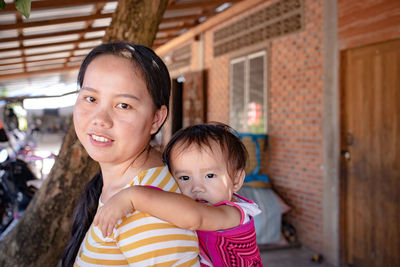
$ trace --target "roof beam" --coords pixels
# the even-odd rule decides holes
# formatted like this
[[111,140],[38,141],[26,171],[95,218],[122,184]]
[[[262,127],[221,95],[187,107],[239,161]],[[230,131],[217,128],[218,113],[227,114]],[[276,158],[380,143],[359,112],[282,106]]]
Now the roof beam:
[[66,72],[72,70],[78,69],[81,66],[71,66],[69,67],[57,68],[51,69],[41,70],[25,72],[16,73],[3,75],[0,75],[0,81],[5,80],[13,79],[17,78],[33,76],[42,74],[58,72]]
[[[84,4],[94,8],[86,15],[80,14],[76,17],[72,14],[67,17],[50,19],[44,17],[36,21],[23,20],[21,15],[16,11],[14,3],[7,3],[4,12],[14,12],[17,19],[14,23],[0,25],[1,30],[8,30],[17,31],[16,37],[0,38],[0,43],[13,42],[19,42],[18,47],[12,48],[8,47],[0,48],[0,53],[6,57],[0,58],[0,66],[3,70],[0,79],[3,80],[36,75],[44,73],[62,72],[77,68],[82,58],[93,48],[91,42],[101,40],[102,36],[95,34],[92,38],[84,39],[86,34],[104,31],[109,27],[101,27],[93,28],[93,22],[100,19],[108,19],[113,17],[112,11],[105,14],[101,13],[107,3],[118,2],[118,0],[43,0],[31,2],[31,10],[42,10],[46,12],[57,11],[61,8],[74,7],[78,8]],[[199,24],[199,19],[204,16],[207,20],[218,12],[214,10],[228,0],[193,0],[189,1],[175,0],[169,0],[166,11],[162,19],[153,44],[153,48],[163,45],[175,37],[179,37],[184,30],[189,30]],[[85,22],[84,26],[74,30],[70,28],[59,32],[66,23]],[[45,26],[53,26],[54,30],[51,34],[46,31],[39,31],[33,35],[29,35],[31,29]],[[68,49],[64,48],[58,51],[44,52],[44,47],[55,48],[57,46],[68,45]],[[37,42],[41,39],[53,37],[55,41]],[[34,54],[26,55],[27,49],[37,49]],[[66,59],[63,69],[57,62]],[[60,36],[67,36],[60,42],[56,42]],[[15,53],[17,49],[19,56],[12,56],[11,51]],[[241,0],[230,0],[233,5]],[[82,43],[90,46],[79,48]],[[28,40],[35,40],[30,46]],[[28,68],[29,65],[35,65],[34,68]]]
[[[109,2],[115,2],[115,0],[114,1],[106,0],[56,0],[45,0],[41,1],[32,1],[31,4],[31,10],[47,9],[58,8],[68,7],[72,6],[85,5],[102,3]],[[15,7],[14,3],[7,3],[5,7],[4,12],[13,12],[17,11]]]
[[9,24],[1,25],[1,29],[4,30],[10,30],[23,28],[27,28],[45,26],[60,24],[67,23],[84,21],[93,20],[99,19],[110,18],[112,17],[113,13],[107,13],[105,14],[98,14],[85,16],[67,17],[69,18],[52,19],[44,20],[28,22],[22,22]]
[[[99,15],[103,9],[105,5],[105,3],[99,3],[98,5],[97,3],[93,11],[92,15]],[[91,20],[87,20],[85,24],[86,25],[85,27],[86,29],[90,29],[93,25],[94,21],[92,18]],[[87,40],[84,38],[85,34],[84,33],[80,33],[78,41],[80,42],[84,42]],[[79,49],[79,44],[81,43],[75,43],[74,46],[73,51],[71,54],[71,55],[73,54],[75,50]],[[67,58],[65,64],[64,62],[64,66],[68,66],[68,63],[71,62],[71,56]]]
[[[7,52],[16,50],[27,49],[38,48],[45,47],[49,47],[63,45],[72,44],[76,45],[77,44],[91,41],[95,41],[102,40],[102,38],[96,37],[91,37],[93,38],[89,38],[81,40],[75,40],[59,42],[52,43],[48,43],[35,45],[27,46],[22,44],[19,47],[7,48],[0,49],[0,53],[3,52]],[[31,55],[26,55],[29,56]],[[1,61],[1,57],[0,59]]]
[[94,28],[84,29],[65,31],[57,32],[42,34],[31,35],[20,37],[15,37],[0,39],[1,42],[7,42],[25,40],[29,40],[34,39],[51,37],[68,35],[85,33],[87,32],[91,32],[104,31],[108,28],[106,27],[98,27]]
[[[217,7],[222,4],[228,1],[224,0],[201,0],[203,1],[196,2],[192,2],[176,3],[176,2],[168,6],[168,11],[173,10],[193,9],[196,8],[204,8]],[[232,1],[230,2],[235,2],[233,1]]]
[[[67,49],[69,50],[64,50],[49,52],[45,52],[32,54],[25,57],[37,56],[50,55],[62,53],[71,53],[76,51],[87,50],[94,48],[92,47],[86,47],[84,48],[78,49],[71,51],[73,50]],[[2,60],[6,60],[18,58],[21,58],[21,56],[11,56],[13,57],[8,57],[0,58],[0,63],[1,61]],[[79,56],[81,55],[77,55],[75,56]],[[74,56],[73,54],[72,56]]]
[[[26,60],[19,62],[5,64],[0,63],[0,66],[10,66],[11,68],[15,65],[21,64],[24,63],[44,62],[48,62],[53,60],[66,59],[66,57],[64,56],[60,56],[58,57],[54,57],[49,59],[37,60]],[[75,57],[79,57],[83,58],[85,56],[73,56]]]

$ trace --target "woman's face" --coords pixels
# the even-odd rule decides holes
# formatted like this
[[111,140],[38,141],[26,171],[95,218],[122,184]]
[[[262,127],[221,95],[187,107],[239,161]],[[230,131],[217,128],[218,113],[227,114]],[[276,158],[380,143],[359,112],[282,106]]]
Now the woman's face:
[[156,111],[153,101],[149,93],[144,80],[129,59],[111,55],[100,55],[91,62],[87,68],[79,95],[74,108],[74,122],[75,130],[79,139],[91,157],[100,163],[117,163],[132,162],[148,145],[152,134],[158,130],[160,120],[165,118],[160,118],[160,111]]

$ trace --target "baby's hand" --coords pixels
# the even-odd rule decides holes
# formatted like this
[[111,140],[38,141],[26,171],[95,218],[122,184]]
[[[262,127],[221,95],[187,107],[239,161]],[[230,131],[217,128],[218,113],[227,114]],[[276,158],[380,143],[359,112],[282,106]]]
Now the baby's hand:
[[113,232],[113,230],[118,220],[127,215],[128,213],[133,212],[134,209],[129,197],[130,191],[130,187],[122,190],[110,198],[97,212],[94,219],[94,225],[99,227],[104,237],[110,236]]

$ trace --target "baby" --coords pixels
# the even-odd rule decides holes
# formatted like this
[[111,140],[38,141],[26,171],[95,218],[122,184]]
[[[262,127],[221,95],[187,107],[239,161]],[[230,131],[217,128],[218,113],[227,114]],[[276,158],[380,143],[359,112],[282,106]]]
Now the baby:
[[247,152],[243,144],[230,127],[221,123],[214,123],[191,126],[177,132],[166,146],[163,157],[179,187],[182,194],[160,191],[160,189],[146,186],[135,186],[124,189],[112,197],[99,211],[94,220],[94,224],[98,226],[104,235],[112,235],[114,227],[119,227],[118,220],[129,213],[137,211],[148,213],[182,228],[196,230],[199,238],[201,265],[206,266],[263,266],[256,242],[256,236],[253,217],[261,212],[253,201],[244,198],[235,193],[240,189],[244,181]]

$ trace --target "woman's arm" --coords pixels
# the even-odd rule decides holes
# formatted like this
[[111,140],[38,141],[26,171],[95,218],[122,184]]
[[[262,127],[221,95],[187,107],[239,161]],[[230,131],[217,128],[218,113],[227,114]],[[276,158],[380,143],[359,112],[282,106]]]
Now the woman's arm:
[[196,202],[192,199],[182,194],[163,191],[144,186],[133,186],[122,190],[111,198],[107,202],[98,212],[94,220],[95,225],[99,226],[105,236],[110,235],[117,221],[127,214],[135,210],[150,214],[161,219],[169,222],[181,228],[193,230],[203,230],[212,231],[231,228],[239,225],[241,220],[241,212],[235,207],[224,205],[216,207]]

